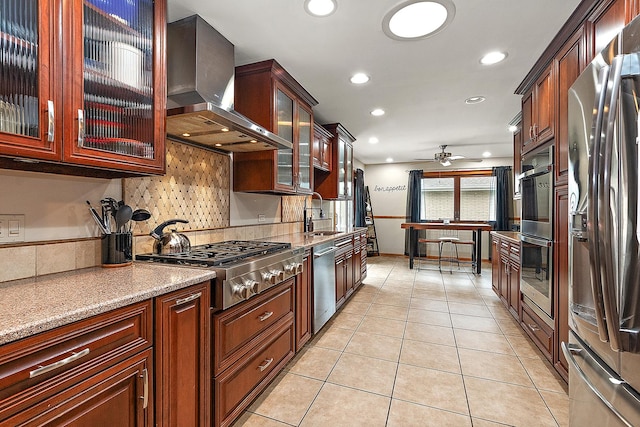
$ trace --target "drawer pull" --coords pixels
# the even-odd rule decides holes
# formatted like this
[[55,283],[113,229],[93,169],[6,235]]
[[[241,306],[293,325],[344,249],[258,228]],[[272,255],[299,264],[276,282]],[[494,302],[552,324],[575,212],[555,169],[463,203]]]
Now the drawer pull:
[[144,368],[140,376],[143,380],[143,396],[140,396],[140,398],[143,402],[143,409],[146,409],[148,405],[149,384],[148,379],[148,372],[147,368]]
[[532,331],[537,332],[535,331],[540,331],[540,329],[537,325],[533,324],[527,324]]
[[268,368],[274,360],[274,358],[271,358],[266,360],[258,367],[260,371],[261,372],[262,372]]
[[199,293],[196,293],[187,297],[181,299],[177,299],[175,302],[176,305],[181,305],[192,301],[197,299],[201,297],[202,293],[201,292],[197,292]]
[[65,365],[75,361],[89,354],[90,351],[89,348],[85,348],[85,349],[77,353],[73,352],[71,356],[46,366],[41,366],[34,370],[30,372],[30,378],[33,378],[43,374],[47,373]]
[[259,320],[262,322],[266,320],[271,317],[274,313],[275,312],[265,312],[263,315],[259,316]]

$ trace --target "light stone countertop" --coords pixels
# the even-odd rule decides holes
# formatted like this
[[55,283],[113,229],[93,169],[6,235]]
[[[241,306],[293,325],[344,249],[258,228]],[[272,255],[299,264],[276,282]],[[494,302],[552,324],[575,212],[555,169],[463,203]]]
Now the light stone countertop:
[[339,239],[353,234],[366,231],[366,227],[357,227],[350,230],[333,234],[318,235],[319,233],[323,233],[323,230],[314,230],[315,235],[312,233],[297,233],[275,236],[263,240],[275,242],[291,243],[292,247],[303,247],[307,249],[331,240]]
[[129,266],[113,268],[96,267],[0,283],[0,344],[4,344],[99,314],[215,278],[215,274],[213,270],[137,262]]

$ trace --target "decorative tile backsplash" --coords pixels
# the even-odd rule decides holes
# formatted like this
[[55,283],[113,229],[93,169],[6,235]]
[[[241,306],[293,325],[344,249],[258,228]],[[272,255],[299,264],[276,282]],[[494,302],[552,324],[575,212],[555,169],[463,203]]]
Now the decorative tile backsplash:
[[123,180],[123,194],[125,202],[135,208],[146,208],[151,214],[151,218],[145,222],[135,223],[133,230],[134,234],[147,234],[158,224],[170,219],[179,218],[188,220],[190,224],[180,224],[179,230],[198,230],[228,227],[230,223],[229,205],[230,201],[230,157],[206,150],[167,140],[166,165],[166,175],[158,177],[129,178]]

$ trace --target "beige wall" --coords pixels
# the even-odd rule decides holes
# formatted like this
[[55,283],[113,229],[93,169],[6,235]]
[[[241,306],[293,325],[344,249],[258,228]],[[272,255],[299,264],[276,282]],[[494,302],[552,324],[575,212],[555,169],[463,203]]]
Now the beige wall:
[[[374,216],[379,248],[381,253],[388,254],[404,254],[404,230],[400,229],[400,224],[405,222],[408,175],[408,170],[419,169],[432,171],[443,170],[453,170],[450,168],[438,167],[433,163],[393,163],[389,164],[368,165],[365,168],[365,183],[369,188]],[[490,169],[495,166],[512,166],[512,158],[485,159],[481,164],[456,161],[455,166],[456,170],[467,169]],[[484,238],[483,257],[488,257],[488,236],[486,232]],[[379,216],[392,218],[378,218]]]

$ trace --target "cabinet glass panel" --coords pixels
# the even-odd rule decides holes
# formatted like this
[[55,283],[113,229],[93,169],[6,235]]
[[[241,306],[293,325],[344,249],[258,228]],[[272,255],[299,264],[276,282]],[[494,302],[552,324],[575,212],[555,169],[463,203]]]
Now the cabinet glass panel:
[[[277,89],[277,118],[278,122],[277,129],[277,134],[287,140],[293,143],[293,123],[294,101],[283,92]],[[293,149],[285,149],[283,150],[278,150],[277,160],[278,164],[277,171],[277,183],[282,185],[293,186]]]
[[345,179],[346,173],[345,152],[345,148],[346,142],[342,138],[338,138],[338,183],[338,195],[345,195]]
[[85,0],[83,33],[84,43],[84,136],[80,130],[79,142],[82,147],[150,159],[154,159],[153,84],[153,51],[154,21],[153,0],[130,0],[122,1],[100,0]]
[[39,123],[40,119],[39,106],[38,46],[39,40],[38,23],[38,0],[0,0],[0,131],[10,133],[36,137],[40,136]]
[[311,189],[310,175],[311,173],[311,145],[312,141],[311,124],[311,114],[306,110],[299,107],[298,112],[299,139],[298,146],[299,174],[299,188],[309,190]]
[[346,197],[352,197],[353,177],[353,172],[352,149],[352,145],[346,144],[345,150],[345,154],[346,160],[345,158],[346,168],[346,178],[345,176],[346,182],[345,181],[346,188]]

